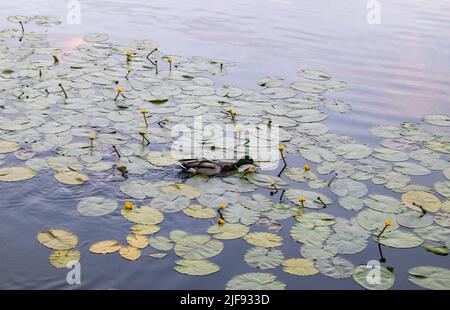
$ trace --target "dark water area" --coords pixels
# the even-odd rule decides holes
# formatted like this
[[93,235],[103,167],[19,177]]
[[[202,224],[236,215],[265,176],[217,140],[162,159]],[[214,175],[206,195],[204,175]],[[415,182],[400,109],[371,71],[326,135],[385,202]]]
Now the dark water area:
[[[81,25],[68,25],[65,21],[67,10],[65,1],[49,0],[17,0],[0,3],[0,29],[12,27],[5,17],[12,15],[45,15],[60,18],[64,24],[47,29],[50,42],[63,49],[71,49],[81,44],[83,35],[92,32],[109,33],[111,42],[126,43],[136,39],[148,38],[158,41],[162,49],[175,55],[192,56],[197,55],[236,62],[226,76],[216,78],[217,84],[230,85],[244,89],[257,89],[256,80],[267,75],[278,75],[291,82],[298,79],[296,72],[300,67],[326,71],[336,79],[348,82],[348,89],[332,95],[352,105],[352,112],[344,114],[331,113],[324,123],[335,133],[352,136],[360,143],[376,146],[382,139],[369,134],[368,129],[379,124],[397,125],[405,121],[419,122],[421,115],[432,113],[450,113],[450,1],[392,0],[382,2],[382,21],[380,25],[368,25],[366,1],[332,0],[327,1],[285,0],[172,1],[104,0],[81,2]],[[173,269],[175,260],[179,259],[172,250],[164,259],[149,258],[150,248],[144,249],[142,257],[134,262],[126,261],[118,255],[92,255],[88,250],[91,243],[100,240],[116,239],[123,243],[132,223],[125,221],[118,210],[104,217],[81,217],[75,206],[82,197],[98,195],[113,197],[121,202],[128,199],[119,189],[119,183],[94,180],[80,187],[63,187],[56,181],[51,172],[47,171],[28,181],[0,184],[0,289],[222,289],[234,275],[256,271],[243,260],[244,253],[252,247],[241,239],[225,241],[223,253],[210,259],[221,267],[221,272],[202,277],[182,275]],[[77,248],[81,253],[82,285],[70,286],[65,282],[68,270],[54,268],[48,261],[49,250],[36,242],[36,233],[51,227],[62,227],[74,232],[79,237],[79,244],[88,243]],[[431,254],[421,248],[403,249],[383,247],[386,265],[395,267],[396,280],[393,289],[419,289],[407,279],[409,269],[416,266],[429,265],[450,268],[448,257]],[[288,274],[278,268],[266,271],[272,273],[290,289],[363,289],[351,278],[336,280],[320,274],[309,277],[299,277]],[[167,236],[173,229],[183,229],[193,233],[203,234],[213,222],[182,216],[178,213],[166,213],[159,235]],[[280,248],[286,258],[300,257],[300,246],[289,235],[289,229],[296,221],[291,219],[282,222],[284,228],[277,233],[286,240]],[[361,253],[341,256],[359,265],[380,257],[377,244],[369,237],[369,246]],[[179,173],[175,170],[150,171],[144,178],[148,180],[178,180]],[[443,177],[441,171],[435,171],[426,177],[412,177],[413,183],[431,186]],[[352,217],[357,213],[340,208],[336,202],[327,212],[340,217]],[[370,192],[399,197],[381,186],[366,182]],[[297,156],[288,156],[288,162],[301,166],[303,161]],[[292,188],[300,187],[299,183],[292,182]],[[265,231],[264,227],[253,225],[258,230]],[[268,189],[259,191],[268,195]]]

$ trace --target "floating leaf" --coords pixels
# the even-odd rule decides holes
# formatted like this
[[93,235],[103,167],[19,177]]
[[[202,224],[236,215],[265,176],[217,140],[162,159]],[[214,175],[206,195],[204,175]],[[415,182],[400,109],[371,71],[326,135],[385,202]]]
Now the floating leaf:
[[434,185],[435,190],[440,194],[445,197],[448,198],[450,198],[450,181],[442,181],[440,182],[436,182]]
[[160,211],[150,207],[146,206],[136,207],[131,210],[123,209],[121,212],[124,217],[130,221],[134,222],[139,224],[154,225],[161,223],[164,219],[164,215]]
[[430,124],[431,124],[439,126],[450,126],[450,116],[442,114],[427,114],[429,115],[424,115],[422,118],[422,120]]
[[356,267],[353,275],[353,279],[359,284],[363,287],[369,290],[387,290],[391,288],[395,282],[395,278],[394,273],[389,270],[383,266],[371,266],[361,265]]
[[78,203],[77,208],[78,212],[85,216],[102,216],[111,213],[116,210],[118,206],[118,202],[115,200],[99,196],[93,196],[84,198]]
[[89,251],[93,253],[100,254],[108,254],[113,253],[121,249],[123,247],[122,246],[118,241],[114,240],[105,240],[107,241],[102,241],[96,242],[90,246]]
[[119,249],[119,254],[124,258],[128,260],[134,261],[140,258],[141,255],[141,251],[138,249],[132,246],[124,246]]
[[202,205],[190,205],[190,206],[184,209],[183,210],[184,213],[189,216],[194,218],[205,219],[213,218],[217,216],[217,212],[215,210],[201,206]]
[[20,149],[20,145],[18,143],[9,141],[1,140],[0,141],[0,154],[4,154],[14,152],[19,149]]
[[76,235],[69,231],[62,229],[56,228],[52,228],[51,230],[39,232],[37,236],[37,240],[43,245],[49,248],[57,250],[69,250],[74,248],[78,243],[78,239]]
[[176,242],[174,250],[177,255],[183,258],[188,259],[203,259],[212,257],[218,255],[223,249],[223,243],[217,240],[212,240],[210,236],[206,235],[192,235],[183,238]]
[[175,184],[170,184],[163,188],[162,189],[163,191],[167,193],[172,194],[179,196],[184,196],[190,199],[194,199],[199,197],[200,193],[197,188],[193,187],[193,186],[181,183],[173,183]]
[[429,193],[422,191],[408,191],[402,195],[402,200],[405,206],[417,211],[422,211],[422,209],[428,212],[432,212],[432,213],[436,212],[441,208],[441,204],[440,200],[433,195]]
[[268,273],[248,273],[239,275],[232,278],[226,285],[226,290],[284,290],[286,285],[281,282],[276,280],[276,276],[272,274]]
[[173,243],[169,238],[162,236],[153,236],[155,237],[150,237],[149,240],[150,246],[158,250],[163,251],[169,251],[173,248],[174,244]]
[[149,242],[149,239],[144,235],[133,234],[129,234],[126,239],[129,244],[134,247],[140,249],[142,249],[148,246]]
[[241,224],[224,223],[223,225],[217,224],[208,228],[208,233],[212,234],[214,238],[224,240],[237,239],[242,237],[246,235],[249,231],[249,227]]
[[282,245],[283,238],[282,237],[275,234],[263,232],[253,232],[244,236],[244,240],[248,242],[250,244],[259,247],[269,248],[276,247]]
[[206,260],[190,260],[185,259],[181,260],[174,261],[176,265],[175,270],[181,273],[189,275],[200,276],[208,275],[216,272],[220,270],[220,268],[217,264],[210,262]]
[[408,280],[421,287],[434,290],[450,290],[450,270],[445,268],[432,266],[421,266],[412,268],[408,271],[409,275]]
[[51,264],[57,268],[66,268],[71,266],[74,262],[78,262],[80,259],[80,252],[76,250],[56,250],[50,254],[49,260]]
[[349,260],[339,257],[333,257],[329,259],[322,259],[315,262],[316,268],[323,274],[330,277],[337,279],[348,278],[352,276],[354,272],[355,267]]
[[145,224],[141,225],[142,224],[138,224],[136,225],[135,225],[130,228],[133,233],[140,235],[148,235],[153,234],[159,231],[160,229],[160,227],[155,225],[149,225]]
[[424,242],[420,237],[413,233],[403,232],[399,230],[394,231],[388,232],[383,233],[379,238],[375,237],[374,236],[374,240],[386,246],[397,248],[413,248],[420,245]]
[[292,258],[294,259],[287,259],[283,261],[283,271],[284,271],[290,274],[301,276],[308,276],[313,275],[319,273],[319,270],[314,266],[314,262],[312,260],[306,259],[298,259]]
[[83,184],[90,179],[89,178],[89,177],[79,172],[75,171],[61,171],[63,172],[58,172],[55,176],[56,180],[64,184],[71,185],[79,185]]
[[35,171],[29,168],[23,167],[8,167],[4,168],[0,168],[0,181],[7,182],[13,182],[27,180],[32,178],[36,176],[37,174]]
[[284,257],[283,253],[279,250],[275,249],[269,249],[260,247],[256,247],[247,251],[243,259],[251,266],[255,268],[264,269],[269,269],[274,268],[280,265],[283,261]]

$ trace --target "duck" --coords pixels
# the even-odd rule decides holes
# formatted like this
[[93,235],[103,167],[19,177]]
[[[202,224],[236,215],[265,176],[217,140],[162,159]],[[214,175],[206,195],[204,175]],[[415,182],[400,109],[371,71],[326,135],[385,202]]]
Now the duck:
[[229,161],[219,160],[197,159],[188,159],[180,160],[178,165],[183,171],[207,176],[213,176],[218,174],[222,172],[229,172],[237,170],[241,167],[245,165],[255,165],[255,164],[252,158],[248,156],[244,156],[244,157],[235,162]]

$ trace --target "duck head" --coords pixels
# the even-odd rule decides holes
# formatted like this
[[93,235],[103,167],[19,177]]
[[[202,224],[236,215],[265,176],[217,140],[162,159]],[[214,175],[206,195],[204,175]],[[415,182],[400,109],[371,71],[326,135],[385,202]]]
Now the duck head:
[[239,159],[235,164],[237,168],[238,166],[238,168],[245,165],[254,165],[256,166],[253,159],[249,156],[247,155]]

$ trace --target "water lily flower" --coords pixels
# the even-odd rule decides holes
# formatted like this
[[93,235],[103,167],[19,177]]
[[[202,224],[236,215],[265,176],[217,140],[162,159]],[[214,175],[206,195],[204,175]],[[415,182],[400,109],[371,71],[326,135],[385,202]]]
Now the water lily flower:
[[298,200],[301,204],[303,208],[304,206],[304,202],[306,201],[305,197],[301,196],[303,197],[299,197]]
[[279,151],[283,152],[281,151],[283,151],[287,148],[286,147],[282,145],[281,145],[278,147]]
[[236,130],[240,135],[243,131],[243,127],[241,126],[237,126],[236,129]]
[[226,222],[225,221],[223,218],[219,218],[218,220],[218,224],[221,225],[222,225]]
[[120,94],[123,93],[123,88],[122,87],[118,87],[117,90],[117,94],[114,100],[115,101],[116,101]]
[[90,144],[91,149],[93,146],[93,141],[96,139],[95,134],[94,136],[93,134],[89,136]]
[[225,110],[229,113],[230,113],[234,110],[230,107],[229,107]]
[[126,201],[124,204],[124,208],[127,210],[132,210],[133,208],[133,203],[129,201]]
[[248,174],[249,173],[253,173],[254,172],[254,168],[251,168],[251,167],[247,169]]
[[220,203],[219,209],[222,210],[226,208],[224,207],[226,207],[224,203],[222,203],[221,205]]
[[392,221],[389,219],[388,218],[385,222],[385,226],[384,227],[381,231],[377,236],[377,238],[378,240],[385,231],[388,227],[392,225]]
[[146,127],[148,127],[148,124],[146,114],[149,112],[147,108],[142,108],[141,107],[140,112],[143,116],[145,123]]
[[129,50],[126,54],[127,58],[127,61],[131,61],[132,57],[133,57],[134,53],[130,51]]
[[167,57],[167,62],[168,62],[170,67],[169,70],[171,71],[172,70],[172,66],[173,58],[171,57]]
[[310,165],[309,164],[305,164],[304,166],[304,170],[307,172],[310,171]]

